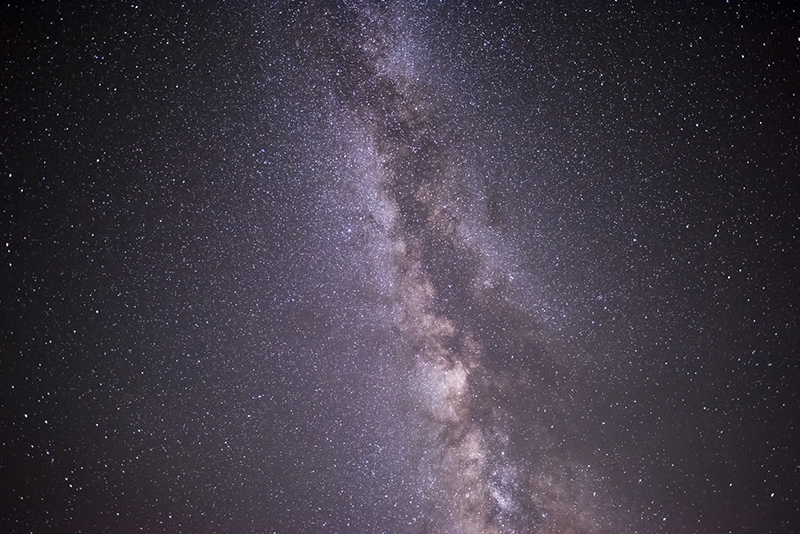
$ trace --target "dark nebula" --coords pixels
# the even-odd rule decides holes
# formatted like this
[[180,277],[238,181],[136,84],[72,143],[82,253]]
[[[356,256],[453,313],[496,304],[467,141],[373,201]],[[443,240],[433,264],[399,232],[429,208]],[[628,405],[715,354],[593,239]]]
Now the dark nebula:
[[790,4],[517,3],[317,2],[138,4],[23,2],[2,7],[2,219],[4,240],[0,398],[0,532],[491,533],[792,533],[800,531],[800,331],[798,320],[800,205],[800,16]]

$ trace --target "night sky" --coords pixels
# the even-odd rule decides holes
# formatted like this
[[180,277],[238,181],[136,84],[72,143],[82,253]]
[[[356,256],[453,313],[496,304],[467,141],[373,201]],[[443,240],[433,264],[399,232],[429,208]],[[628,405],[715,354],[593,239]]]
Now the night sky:
[[26,2],[0,7],[0,228],[2,235],[0,326],[0,532],[435,534],[798,533],[800,523],[800,14],[788,3],[701,2],[432,3],[322,2],[224,3]]

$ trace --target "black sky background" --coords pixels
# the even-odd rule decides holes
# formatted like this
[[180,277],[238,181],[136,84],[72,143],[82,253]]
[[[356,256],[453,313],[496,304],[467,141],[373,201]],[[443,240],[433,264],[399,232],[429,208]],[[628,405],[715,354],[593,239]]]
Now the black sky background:
[[[800,18],[792,4],[708,2],[702,5],[505,3],[489,4],[186,3],[170,5],[41,3],[0,7],[3,271],[0,387],[0,531],[9,532],[456,532],[449,501],[422,483],[427,462],[460,448],[471,429],[480,429],[488,468],[479,478],[487,488],[504,487],[516,505],[486,513],[474,532],[795,532],[800,526],[800,393],[798,303]],[[440,335],[412,317],[419,309],[456,326],[446,341],[453,369],[469,366],[469,397],[449,434],[435,433],[415,385],[421,353]],[[509,478],[488,474],[507,453]],[[415,307],[426,282],[432,290],[431,302]],[[481,349],[479,365],[468,358],[471,340]],[[403,244],[405,260],[385,251]]]

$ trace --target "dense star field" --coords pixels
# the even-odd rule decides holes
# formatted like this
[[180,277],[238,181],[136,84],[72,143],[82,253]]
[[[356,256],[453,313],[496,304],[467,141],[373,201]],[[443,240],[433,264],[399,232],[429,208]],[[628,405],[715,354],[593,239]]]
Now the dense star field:
[[0,383],[0,532],[97,532],[497,534],[794,533],[800,531],[800,122],[800,17],[791,3],[497,2],[310,2],[94,3],[21,2],[1,7],[2,275]]

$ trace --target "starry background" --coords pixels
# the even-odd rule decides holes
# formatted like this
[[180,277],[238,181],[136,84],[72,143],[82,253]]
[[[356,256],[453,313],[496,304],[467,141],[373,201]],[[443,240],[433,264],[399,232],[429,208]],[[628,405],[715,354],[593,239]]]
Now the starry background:
[[520,3],[214,3],[155,4],[27,2],[0,7],[2,59],[2,293],[0,343],[0,531],[11,532],[644,533],[796,532],[800,527],[800,336],[798,306],[800,17],[791,3]]

